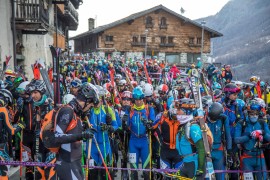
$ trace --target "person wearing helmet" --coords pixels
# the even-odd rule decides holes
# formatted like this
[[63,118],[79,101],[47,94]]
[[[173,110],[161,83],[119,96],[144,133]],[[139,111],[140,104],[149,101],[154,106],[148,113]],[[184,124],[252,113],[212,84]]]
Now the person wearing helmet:
[[171,67],[170,72],[172,75],[173,79],[176,79],[177,78],[177,74],[180,74],[180,70],[177,68],[175,64]]
[[13,83],[16,77],[16,73],[12,70],[9,69],[5,71],[5,83],[7,84],[6,89],[10,90],[13,86]]
[[75,98],[76,97],[72,94],[66,94],[63,98],[63,104],[68,104],[71,100]]
[[[0,157],[2,161],[11,161],[9,154],[9,149],[12,149],[11,145],[8,142],[10,137],[21,131],[25,128],[25,124],[21,121],[17,122],[17,127],[13,127],[11,123],[12,120],[10,119],[11,115],[7,107],[8,107],[8,103],[13,98],[11,93],[7,90],[5,89],[1,89],[0,92],[0,141]],[[9,167],[6,165],[1,165],[0,168],[0,179],[8,179],[8,173]]]
[[[243,100],[239,99],[237,99],[238,93],[240,92],[240,88],[235,85],[236,84],[229,83],[225,85],[223,89],[224,96],[221,101],[224,108],[224,114],[228,116],[231,132],[232,141],[234,142],[234,138],[235,130],[235,126],[239,120],[244,119],[244,113],[245,103]],[[233,155],[234,158],[235,156],[235,162],[236,162],[236,161],[238,157],[238,148],[235,143],[233,143],[232,151]],[[230,168],[232,170],[238,169],[238,164],[236,163],[235,164],[234,162]],[[231,178],[236,179],[234,178],[238,178],[238,175],[236,174],[231,174]]]
[[[33,134],[35,134],[35,125],[36,123],[33,118],[34,114],[33,113],[34,109],[33,102],[28,89],[29,81],[24,81],[26,82],[22,82],[16,89],[15,92],[19,97],[16,102],[17,108],[17,110],[15,116],[15,117],[19,118],[14,120],[16,121],[25,123],[25,129],[23,130],[21,135],[22,139],[22,147],[21,153],[25,156],[21,156],[24,157],[23,162],[29,161],[33,161],[35,153],[34,152],[34,147],[35,143],[33,138]],[[34,179],[34,168],[31,166],[26,166],[25,175],[26,180],[29,180]]]
[[221,101],[223,92],[221,92],[223,91],[219,89],[215,89],[213,92],[213,101],[216,102],[223,103]]
[[[101,152],[107,165],[108,166],[112,166],[112,148],[111,150],[109,135],[118,129],[118,125],[116,119],[115,111],[106,103],[105,99],[106,91],[102,92],[98,92],[99,96],[95,103],[94,102],[94,106],[90,111],[90,113],[88,117],[89,121],[92,125],[97,131],[94,135],[97,141],[98,146],[101,147]],[[93,166],[103,166],[102,161],[100,157],[99,152],[97,145],[93,142],[92,141],[91,158],[94,162]],[[89,179],[97,179],[102,176],[102,180],[106,178],[106,173],[105,169],[100,170],[98,169],[92,169],[89,173]],[[113,172],[114,171],[110,171],[111,177],[114,177]],[[88,149],[86,149],[86,152],[88,152]]]
[[75,96],[77,96],[78,91],[80,87],[82,84],[81,80],[76,78],[77,79],[72,80],[70,84],[70,93]]
[[230,84],[233,78],[233,75],[231,70],[231,66],[229,65],[224,65],[224,67],[222,71],[221,76],[223,83],[228,84],[229,82]]
[[143,92],[145,95],[145,103],[148,104],[148,105],[153,107],[155,111],[155,114],[157,114],[163,111],[163,107],[162,106],[159,102],[159,100],[157,97],[156,100],[153,96],[154,92],[153,86],[151,84],[147,83],[146,83],[142,85],[141,85]]
[[167,85],[165,84],[161,84],[161,85],[157,87],[158,93],[160,96],[160,103],[161,103],[163,107],[163,111],[168,110],[170,106],[171,105],[167,103],[169,89]]
[[55,131],[47,130],[43,129],[42,137],[43,143],[48,147],[59,147],[58,153],[56,159],[55,168],[57,175],[60,179],[65,179],[69,180],[76,179],[84,179],[81,160],[82,156],[82,140],[87,140],[93,137],[96,130],[90,127],[83,128],[82,120],[84,122],[90,108],[95,104],[99,102],[98,97],[96,93],[88,84],[85,84],[79,88],[77,96],[70,101],[68,105],[64,105],[55,109],[57,114],[56,113],[55,118],[56,127]]
[[251,88],[251,92],[252,98],[259,97],[257,98],[262,98],[261,86],[259,85],[261,84],[260,77],[256,76],[251,76],[250,81],[253,85]]
[[121,93],[127,90],[127,81],[123,79],[119,81],[118,84],[118,89],[119,93]]
[[119,85],[120,80],[122,80],[122,75],[120,74],[116,74],[114,78],[114,80],[117,86],[118,85]]
[[[261,146],[264,143],[270,143],[270,131],[268,126],[264,120],[259,118],[259,113],[261,110],[261,106],[255,101],[251,101],[248,111],[248,116],[243,120],[238,122],[235,129],[236,129],[234,139],[235,143],[241,145],[243,149],[243,152],[241,156],[241,170],[246,171],[261,171],[253,173],[255,179],[260,179],[267,180],[267,174],[266,169],[265,160]],[[244,172],[244,179],[246,174]]]
[[[151,128],[153,120],[155,119],[155,115],[153,107],[149,107],[148,105],[145,105],[143,100],[145,96],[142,90],[142,88],[138,87],[137,87],[133,89],[132,93],[132,97],[134,101],[134,104],[131,111],[127,115],[126,117],[122,120],[127,122],[127,126],[130,133],[129,150],[129,160],[131,168],[135,169],[139,168],[139,160],[141,157],[142,163],[142,168],[145,169],[149,168],[150,164],[150,161],[149,146],[147,135],[147,131]],[[131,179],[138,179],[138,172],[132,170],[131,175]],[[143,172],[144,178],[145,179],[149,179],[149,172]]]
[[[221,104],[217,102],[213,102],[209,107],[208,115],[206,119],[207,124],[213,135],[213,144],[211,154],[212,159],[214,168],[216,170],[226,170],[226,168],[225,163],[226,165],[227,163],[230,168],[230,163],[234,163],[232,161],[232,138],[230,132],[230,128],[229,121],[228,117],[224,114],[223,113],[224,110],[222,104]],[[214,175],[216,175],[216,179],[221,180],[225,180],[225,174],[223,173],[218,173]],[[226,155],[225,153],[225,149],[227,153]],[[226,156],[227,154],[227,158],[225,158]],[[227,162],[224,161],[227,160]]]
[[214,90],[219,89],[221,90],[222,89],[221,85],[217,82],[213,82],[212,87],[213,92]]
[[176,148],[179,153],[179,155],[183,157],[183,164],[180,168],[178,174],[183,177],[199,179],[204,179],[205,169],[205,159],[206,155],[202,136],[202,132],[200,127],[196,120],[194,120],[194,116],[196,113],[196,106],[194,100],[189,98],[184,98],[175,102],[175,107],[177,110],[176,117],[180,124],[178,132],[176,136]]
[[[40,143],[39,144],[38,152],[35,152],[35,157],[36,157],[35,161],[40,162],[45,162],[50,163],[55,161],[55,153],[50,152],[44,145],[41,140],[40,137],[39,133],[41,128],[41,123],[45,116],[53,107],[52,102],[53,104],[52,100],[47,97],[45,93],[46,93],[46,87],[45,82],[41,80],[37,80],[33,79],[27,86],[30,94],[33,101],[33,122],[35,122],[34,130],[35,132],[36,139],[36,143]],[[54,169],[51,167],[41,167],[36,169],[35,172],[35,178],[49,178],[49,176],[54,177],[56,176],[55,173]]]
[[179,154],[176,148],[176,135],[178,131],[178,126],[179,128],[181,122],[177,121],[177,110],[174,104],[175,103],[173,103],[170,108],[168,113],[163,113],[160,118],[157,116],[155,121],[153,124],[153,129],[158,129],[159,126],[160,130],[160,136],[162,140],[160,151],[160,168],[163,169],[169,168],[170,169],[175,168],[173,169],[178,169],[182,163],[182,159]]

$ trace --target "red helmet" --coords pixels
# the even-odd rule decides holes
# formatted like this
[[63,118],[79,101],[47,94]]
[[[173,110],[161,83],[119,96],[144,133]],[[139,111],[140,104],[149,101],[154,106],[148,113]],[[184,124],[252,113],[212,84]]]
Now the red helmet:
[[169,89],[167,85],[165,84],[160,84],[162,85],[158,86],[158,90],[159,94],[161,94],[168,93]]

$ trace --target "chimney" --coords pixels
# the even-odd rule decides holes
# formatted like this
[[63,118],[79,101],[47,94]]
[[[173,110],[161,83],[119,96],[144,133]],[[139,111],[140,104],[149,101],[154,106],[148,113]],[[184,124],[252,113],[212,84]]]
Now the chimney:
[[93,30],[95,27],[95,19],[91,18],[90,19],[89,17],[88,22],[89,31]]

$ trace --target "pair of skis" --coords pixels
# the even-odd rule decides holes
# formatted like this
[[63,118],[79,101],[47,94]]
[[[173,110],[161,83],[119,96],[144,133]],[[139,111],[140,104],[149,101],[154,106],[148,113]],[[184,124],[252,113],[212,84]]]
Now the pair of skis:
[[192,91],[196,106],[197,106],[198,110],[199,122],[202,133],[205,151],[206,153],[206,178],[208,178],[210,180],[216,180],[215,175],[212,160],[211,155],[211,151],[208,140],[207,135],[206,124],[204,118],[202,103],[201,95],[200,90],[200,86],[199,88],[200,82],[200,76],[202,76],[198,71],[197,69],[192,69],[192,71],[190,79],[190,83],[191,91]]

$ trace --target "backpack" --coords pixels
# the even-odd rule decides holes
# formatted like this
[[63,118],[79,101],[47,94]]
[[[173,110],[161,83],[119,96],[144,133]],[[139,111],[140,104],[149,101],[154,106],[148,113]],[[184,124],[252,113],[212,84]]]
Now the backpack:
[[[185,136],[189,141],[191,144],[191,145],[195,146],[195,144],[191,138],[190,135],[190,127],[194,124],[196,124],[200,126],[199,122],[195,121],[190,121],[192,122],[188,122],[185,126]],[[212,132],[211,131],[207,124],[208,123],[205,123],[206,129],[206,131],[208,142],[210,149],[212,149],[213,141],[214,141]]]
[[[71,107],[68,105],[60,105],[62,106],[53,109],[46,114],[42,123],[41,129],[40,132],[40,137],[45,147],[51,151],[52,152],[56,153],[59,151],[60,147],[60,146],[54,144],[54,139],[53,141],[55,131],[56,129],[56,121],[58,114],[59,111],[64,107]],[[68,127],[65,133],[71,130],[76,126],[77,122],[77,118],[74,112],[73,115],[74,113],[72,121],[70,122]]]

